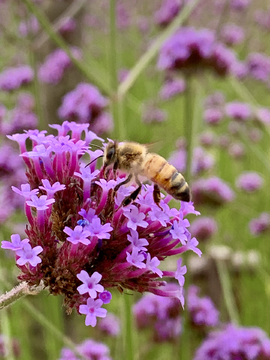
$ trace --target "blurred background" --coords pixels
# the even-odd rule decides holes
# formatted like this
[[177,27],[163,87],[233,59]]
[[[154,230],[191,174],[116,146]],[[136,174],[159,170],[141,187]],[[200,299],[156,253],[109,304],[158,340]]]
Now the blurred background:
[[[66,315],[60,298],[45,293],[23,299],[0,313],[0,359],[32,359],[150,359],[161,360],[173,356],[182,360],[197,359],[236,359],[231,355],[216,358],[198,353],[202,346],[211,346],[205,343],[214,330],[227,331],[231,338],[222,334],[223,344],[231,343],[239,336],[241,359],[270,359],[270,345],[263,342],[270,335],[270,272],[269,257],[270,211],[269,206],[270,80],[270,9],[268,0],[166,0],[162,1],[110,0],[91,1],[81,0],[0,0],[0,42],[1,46],[0,69],[0,240],[9,239],[12,233],[24,234],[26,220],[23,211],[23,205],[11,189],[11,185],[18,186],[25,181],[24,165],[17,148],[6,136],[32,129],[49,130],[49,124],[60,124],[65,120],[91,124],[89,128],[105,139],[130,140],[153,145],[153,151],[163,156],[183,174],[190,184],[195,208],[202,216],[190,218],[192,236],[197,238],[203,254],[200,259],[193,253],[183,254],[188,269],[185,286],[186,306],[184,311],[175,302],[140,294],[127,295],[114,291],[106,322],[90,329],[85,326],[83,318],[74,313]],[[10,253],[0,249],[0,292],[4,293],[17,284],[18,270]],[[134,316],[131,326],[134,349],[127,348],[124,296],[130,296],[130,308]],[[83,358],[68,349],[73,346],[83,353]],[[241,337],[233,326],[242,330]],[[223,324],[233,324],[231,329]],[[255,351],[252,344],[261,350]]]

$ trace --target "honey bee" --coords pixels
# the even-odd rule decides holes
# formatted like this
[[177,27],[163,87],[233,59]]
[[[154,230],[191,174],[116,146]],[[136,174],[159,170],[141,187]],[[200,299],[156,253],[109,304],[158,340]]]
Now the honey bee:
[[141,189],[142,185],[137,175],[141,175],[152,181],[154,185],[153,197],[155,202],[158,206],[161,198],[159,186],[160,187],[177,200],[189,202],[191,197],[189,187],[183,175],[179,173],[175,167],[167,162],[164,158],[157,154],[148,152],[147,146],[134,142],[123,142],[119,143],[115,141],[109,141],[104,151],[103,160],[104,169],[113,164],[114,173],[118,169],[123,171],[129,174],[125,180],[117,185],[114,189],[115,193],[122,185],[126,184],[134,177],[135,180],[138,186],[130,195],[123,200],[122,205],[126,206],[136,199]]

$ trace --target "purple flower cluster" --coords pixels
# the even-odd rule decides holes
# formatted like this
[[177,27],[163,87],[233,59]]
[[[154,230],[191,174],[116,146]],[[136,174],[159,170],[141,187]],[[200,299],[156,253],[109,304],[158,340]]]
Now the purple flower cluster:
[[194,182],[192,186],[192,191],[194,203],[197,205],[201,204],[206,205],[208,204],[218,206],[222,205],[233,200],[235,195],[233,191],[226,182],[221,179],[217,177],[212,177],[205,179],[200,179]]
[[64,17],[61,22],[61,24],[59,29],[59,33],[64,36],[65,35],[69,34],[75,30],[76,28],[76,22],[73,18],[69,17]]
[[81,123],[90,123],[93,131],[99,134],[103,132],[112,130],[113,124],[111,116],[108,113],[104,112],[104,108],[108,105],[108,100],[104,97],[102,95],[96,87],[90,84],[86,83],[80,83],[74,90],[66,94],[63,98],[62,104],[58,110],[58,114],[61,119],[69,121],[75,121]]
[[256,218],[252,219],[249,224],[250,231],[252,234],[257,236],[263,233],[268,232],[270,231],[270,213],[264,212],[263,213],[262,212],[258,218]]
[[216,326],[219,324],[219,311],[215,307],[212,301],[209,297],[199,297],[199,290],[198,286],[193,285],[189,287],[187,295],[187,307],[190,317],[190,319],[193,325],[198,328],[203,329]]
[[231,0],[230,3],[231,10],[232,9],[236,11],[242,11],[246,9],[249,5],[251,0]]
[[268,360],[270,357],[270,340],[264,331],[258,328],[237,327],[233,324],[229,324],[221,330],[212,332],[197,350],[193,359],[194,360],[218,360],[239,359]]
[[210,217],[201,217],[199,218],[194,220],[191,225],[190,230],[191,233],[200,241],[206,241],[208,240],[217,232],[218,228],[217,224],[214,218]]
[[163,110],[159,108],[152,103],[148,103],[150,104],[145,105],[142,116],[142,121],[146,123],[159,123],[164,121],[167,120],[167,116],[168,118],[166,111]]
[[245,121],[250,119],[252,115],[252,111],[250,106],[248,103],[238,102],[234,101],[236,102],[231,102],[226,104],[225,109],[226,115],[231,118],[232,118],[237,121]]
[[[96,159],[102,155],[102,150],[93,151],[88,149],[92,140],[99,139],[96,134],[88,130],[88,124],[80,124],[64,121],[62,125],[50,125],[59,132],[57,136],[47,135],[45,131],[30,130],[22,134],[15,134],[8,137],[19,144],[21,155],[27,168],[26,172],[28,183],[22,184],[20,188],[13,187],[13,191],[22,196],[25,203],[25,212],[29,223],[25,231],[27,238],[22,241],[17,233],[11,237],[12,242],[3,242],[2,247],[15,251],[17,265],[21,272],[18,278],[25,281],[30,285],[38,285],[41,279],[51,294],[64,296],[64,303],[69,312],[75,307],[79,313],[86,315],[86,325],[95,326],[98,317],[105,317],[107,311],[101,306],[110,302],[111,295],[108,289],[115,287],[119,289],[127,289],[139,292],[148,291],[161,296],[174,297],[183,304],[183,291],[185,268],[178,259],[176,271],[163,271],[158,267],[167,256],[179,255],[190,249],[200,256],[202,252],[197,248],[198,242],[188,231],[189,222],[185,217],[188,213],[198,214],[191,203],[181,203],[181,209],[170,208],[167,203],[172,198],[168,196],[161,200],[159,208],[153,198],[154,187],[149,185],[144,186],[137,199],[126,207],[122,206],[122,200],[133,191],[135,185],[121,186],[117,192],[113,188],[124,179],[109,169],[104,173],[104,167],[99,170],[95,169]],[[176,289],[167,288],[163,277],[171,277],[177,279],[179,284]],[[81,159],[84,154],[90,156],[90,165],[86,167]],[[33,149],[26,151],[26,140],[31,141]]]
[[22,66],[6,68],[5,70],[0,73],[0,89],[4,91],[10,91],[15,90],[26,84],[30,83],[33,79],[34,77],[34,73],[31,67],[27,65],[22,65]]
[[159,9],[154,13],[155,21],[156,23],[161,26],[167,26],[178,14],[182,8],[183,4],[183,0],[163,0],[163,1]]
[[[91,339],[87,339],[82,343],[76,346],[76,350],[83,356],[83,359],[88,360],[109,360],[113,359],[109,356],[109,348],[104,344],[100,342],[95,341]],[[77,360],[81,359],[81,357],[77,357],[76,355],[71,349],[67,348],[62,348],[59,360]]]
[[262,187],[263,183],[263,180],[261,176],[256,172],[243,172],[236,180],[236,186],[242,190],[248,193],[250,193],[254,192]]
[[37,19],[35,16],[31,16],[30,18],[25,21],[20,22],[18,30],[19,34],[23,37],[25,37],[29,35],[35,35],[38,31],[40,27]]
[[247,58],[246,63],[247,64],[248,74],[255,79],[266,83],[269,81],[270,73],[270,57],[265,54],[255,52],[257,53],[250,53]]
[[[63,49],[57,49],[47,56],[43,64],[39,67],[38,76],[41,81],[45,83],[56,84],[61,80],[66,70],[71,67],[72,63],[69,57]],[[71,50],[73,56],[77,59],[81,59],[81,52],[77,47],[72,47]]]
[[194,71],[194,69],[207,68],[215,71],[219,75],[223,76],[233,72],[234,68],[238,62],[233,51],[227,48],[221,43],[216,40],[213,32],[208,29],[197,30],[191,27],[185,27],[180,29],[170,38],[165,42],[160,51],[158,62],[158,68],[162,70],[190,70]]
[[[133,307],[133,311],[138,329],[149,329],[153,330],[153,337],[154,341],[158,342],[163,341],[171,341],[178,338],[182,331],[181,307],[179,306],[179,302],[172,298],[163,298],[163,297],[151,294],[145,294]],[[167,285],[167,287],[173,289],[177,290],[177,285],[172,283]],[[184,270],[186,271],[186,267]]]

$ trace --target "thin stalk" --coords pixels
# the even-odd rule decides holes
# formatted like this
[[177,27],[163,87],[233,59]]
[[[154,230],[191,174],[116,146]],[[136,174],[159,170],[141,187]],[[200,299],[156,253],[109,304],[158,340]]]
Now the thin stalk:
[[47,18],[31,0],[21,0],[26,6],[31,13],[37,18],[40,24],[46,32],[51,40],[59,47],[66,52],[72,62],[83,74],[88,80],[95,83],[106,95],[110,95],[110,90],[108,86],[99,79],[101,78],[90,71],[91,67],[89,64],[85,64],[74,57],[69,47],[62,37],[56,32],[50,22]]
[[142,56],[137,62],[134,67],[130,70],[127,76],[123,82],[119,85],[117,93],[119,99],[120,98],[124,97],[126,93],[127,93],[139,76],[149,64],[157,54],[163,44],[178,28],[186,20],[200,0],[194,0],[184,7],[177,17],[174,20],[161,34],[152,44],[148,50]]
[[237,325],[240,323],[239,315],[232,291],[228,270],[226,266],[224,261],[220,260],[216,260],[216,264],[219,277],[222,289],[223,295],[223,296],[227,310],[231,322],[232,322]]
[[7,311],[5,308],[1,313],[1,331],[4,336],[3,335],[4,349],[4,354],[6,349],[5,359],[8,360],[13,360],[15,359],[13,351],[12,340],[10,325],[10,323]]
[[125,333],[124,331],[125,337],[125,359],[128,360],[134,360],[135,358],[135,347],[133,335],[134,331],[133,321],[132,312],[132,300],[131,302],[132,296],[129,294],[125,294],[124,297],[125,317]]
[[125,139],[125,135],[126,133],[124,124],[123,107],[123,103],[122,99],[117,99],[116,93],[118,86],[118,69],[117,58],[118,50],[116,20],[116,0],[110,0],[110,33],[109,56],[110,69],[111,83],[111,87],[113,94],[111,98],[111,104],[115,127],[115,137],[118,139]]
[[196,81],[190,74],[186,78],[186,86],[187,86],[185,94],[185,117],[184,121],[185,129],[185,137],[187,144],[186,148],[187,150],[187,158],[185,178],[190,183],[192,179],[192,168],[193,154],[196,143],[197,133],[201,130],[199,129],[200,111],[200,105],[201,97],[199,93],[200,91],[200,81]]

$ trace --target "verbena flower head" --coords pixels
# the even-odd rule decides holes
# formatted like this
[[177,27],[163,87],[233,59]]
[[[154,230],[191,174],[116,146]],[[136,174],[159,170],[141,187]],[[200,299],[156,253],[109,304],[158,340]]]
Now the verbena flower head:
[[32,68],[27,65],[23,65],[17,67],[7,68],[1,73],[0,74],[0,89],[4,91],[10,91],[15,90],[21,87],[22,85],[30,83],[33,79],[34,77],[34,73],[32,69]]
[[165,26],[169,24],[178,14],[182,8],[183,2],[182,0],[164,0],[162,3],[160,8],[156,11],[154,15],[156,23],[161,26]]
[[106,318],[101,319],[98,323],[97,326],[101,333],[109,336],[116,337],[120,332],[121,331],[120,320],[117,316],[112,313],[107,313]]
[[[82,355],[84,359],[89,360],[112,360],[112,359],[109,355],[110,350],[109,350],[108,346],[100,342],[95,341],[91,339],[88,339],[76,346],[76,350]],[[59,360],[78,360],[82,358],[80,356],[80,358],[76,356],[76,355],[71,349],[67,348],[62,348]]]
[[214,218],[210,217],[201,217],[199,218],[194,220],[191,225],[190,230],[191,234],[201,241],[205,241],[208,240],[217,232],[218,228],[217,224]]
[[256,218],[252,219],[249,224],[250,231],[253,235],[257,236],[263,233],[268,232],[270,231],[270,213],[264,212],[263,213],[262,212],[258,218]]
[[[53,84],[57,84],[62,78],[66,70],[71,67],[72,63],[69,57],[65,51],[61,49],[57,49],[50,53],[46,58],[43,64],[39,67],[38,76],[41,81],[47,83]],[[71,50],[72,54],[75,58],[80,59],[81,57],[81,52],[77,47],[72,47]]]
[[227,24],[222,28],[221,32],[221,36],[222,40],[227,44],[225,45],[234,45],[239,44],[244,41],[245,36],[243,28],[234,24]]
[[214,33],[208,29],[197,30],[191,27],[182,27],[165,42],[160,51],[158,62],[158,68],[161,70],[188,70],[193,71],[202,68],[208,68],[215,71],[219,75],[223,76],[233,72],[233,68],[237,64],[237,60],[233,52],[215,39]]
[[226,182],[221,179],[217,177],[212,177],[205,179],[200,179],[194,182],[192,186],[192,190],[193,198],[196,205],[201,204],[205,205],[208,204],[212,205],[219,206],[225,203],[230,202],[234,199],[235,196],[233,191]]
[[91,123],[91,127],[93,131],[99,134],[105,131],[110,131],[113,125],[112,120],[109,114],[103,111],[108,104],[108,100],[104,97],[102,95],[96,87],[90,84],[86,83],[80,83],[74,90],[66,94],[63,98],[62,104],[58,110],[58,114],[60,118],[69,121],[75,121],[81,123]]
[[[153,332],[153,337],[154,341],[170,341],[178,338],[182,331],[182,325],[181,314],[182,310],[180,306],[179,307],[179,302],[172,298],[163,298],[163,297],[151,294],[145,294],[133,307],[133,311],[138,329],[151,329]],[[166,285],[172,289],[177,290],[177,285],[173,283]]]
[[270,57],[263,53],[251,53],[248,55],[247,62],[247,66],[249,75],[255,79],[263,82],[267,82],[269,80],[270,72]]
[[[102,306],[111,300],[110,288],[126,289],[141,293],[147,291],[166,297],[172,297],[184,304],[183,293],[184,275],[186,268],[179,263],[174,271],[162,271],[162,262],[166,257],[179,254],[189,250],[201,255],[196,238],[192,238],[188,229],[189,225],[186,215],[192,213],[197,215],[192,203],[182,203],[180,210],[170,209],[167,203],[170,199],[169,195],[161,200],[159,208],[153,200],[153,186],[145,185],[136,200],[125,208],[121,204],[123,199],[134,190],[135,185],[123,186],[115,193],[114,186],[123,180],[123,176],[115,175],[113,169],[106,168],[96,169],[96,158],[103,154],[101,150],[88,150],[92,140],[100,138],[88,129],[88,125],[66,122],[61,125],[50,125],[58,131],[58,136],[49,135],[45,132],[29,131],[22,137],[18,133],[9,138],[18,142],[22,151],[21,156],[25,163],[28,183],[13,189],[25,202],[25,211],[28,221],[25,232],[28,240],[26,244],[16,241],[20,248],[14,248],[17,266],[21,271],[18,279],[27,281],[29,285],[37,285],[42,280],[52,295],[64,295],[64,303],[69,312],[75,307],[79,313],[86,315],[86,325],[96,326],[97,318],[106,316],[106,311]],[[178,280],[177,290],[166,287],[164,277],[172,277]],[[25,142],[28,138],[32,143],[32,149],[26,152]],[[92,162],[86,167],[82,155],[86,155],[86,163]],[[1,246],[7,248],[7,241]]]
[[238,121],[243,121],[247,120],[251,118],[252,112],[249,104],[240,102],[231,102],[226,104],[225,109],[226,115],[231,118]]
[[173,78],[166,80],[161,89],[160,88],[159,97],[163,100],[167,100],[172,98],[179,94],[184,92],[186,88],[186,85],[184,79],[178,78]]
[[193,359],[194,360],[208,360],[217,359],[221,360],[234,359],[241,359],[266,360],[270,358],[270,340],[262,329],[258,328],[238,327],[232,324],[229,324],[221,330],[211,332],[207,338],[197,350]]
[[219,312],[216,308],[212,301],[209,297],[199,297],[199,289],[196,285],[191,285],[188,290],[187,299],[187,308],[190,315],[190,319],[193,325],[200,329],[204,329],[204,328],[217,326],[219,323]]
[[254,172],[243,172],[236,180],[236,186],[242,190],[246,192],[250,193],[254,192],[262,187],[263,183],[263,179],[262,178],[258,173]]

